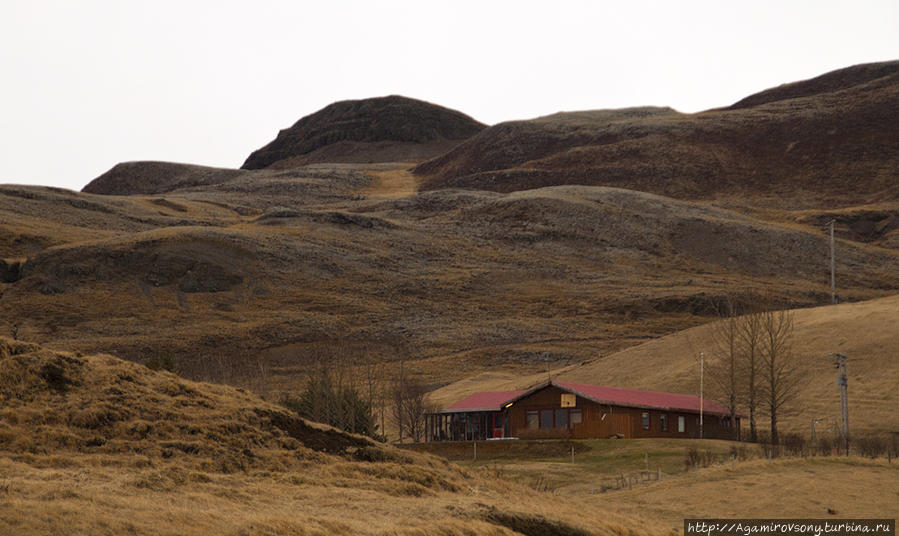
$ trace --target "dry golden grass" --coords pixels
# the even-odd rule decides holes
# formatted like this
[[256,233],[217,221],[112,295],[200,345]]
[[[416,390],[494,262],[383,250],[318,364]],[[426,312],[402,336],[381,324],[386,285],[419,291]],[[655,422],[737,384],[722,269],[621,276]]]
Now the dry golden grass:
[[392,169],[368,172],[374,177],[371,186],[363,194],[371,198],[401,198],[410,196],[415,194],[418,190],[420,179],[409,171],[409,164]]
[[[827,518],[894,518],[899,512],[899,461],[854,457],[823,457],[766,459],[763,451],[755,446],[725,441],[664,439],[549,441],[529,442],[481,442],[477,461],[473,462],[471,444],[428,444],[413,448],[446,454],[471,471],[491,471],[503,477],[567,500],[584,501],[591,511],[624,512],[663,523],[673,530],[681,530],[683,518]],[[619,489],[616,477],[643,471],[647,466],[653,477],[658,469],[663,473],[661,482],[639,481],[631,489]],[[685,464],[687,450],[692,448],[709,458],[710,466],[688,468]],[[568,453],[573,445],[576,453],[573,463]]]
[[660,526],[633,516],[584,516],[578,506],[479,471],[469,471],[432,456],[403,451],[302,420],[246,392],[228,387],[191,382],[108,356],[84,356],[50,351],[40,346],[2,339],[0,347],[0,533],[13,535],[138,533],[167,535],[384,534],[454,535],[459,534],[515,534],[506,527],[522,523],[553,529],[546,534],[657,534]]
[[656,484],[627,491],[603,494],[600,500],[614,510],[648,517],[666,524],[673,529],[682,528],[683,518],[896,518],[899,513],[899,463],[889,463],[885,460],[868,460],[853,458],[827,458],[756,460],[736,463],[733,470],[729,464],[703,469]]

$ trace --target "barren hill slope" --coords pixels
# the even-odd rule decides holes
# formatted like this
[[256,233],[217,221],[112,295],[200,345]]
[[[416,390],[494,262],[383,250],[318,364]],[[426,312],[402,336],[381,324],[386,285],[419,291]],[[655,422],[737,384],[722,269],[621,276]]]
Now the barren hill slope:
[[[439,364],[420,369],[427,383],[440,384],[489,366],[541,366],[544,351],[561,363],[573,362],[705,321],[723,295],[768,288],[782,304],[816,305],[828,301],[827,244],[825,234],[801,224],[781,225],[727,210],[634,191],[599,187],[563,186],[508,194],[441,190],[392,199],[364,197],[371,184],[370,173],[344,165],[307,167],[154,196],[100,196],[36,188],[0,187],[0,209],[5,215],[0,231],[10,245],[1,257],[9,272],[2,287],[0,330],[62,349],[110,352],[144,364],[167,356],[186,377],[242,382],[246,386],[283,389],[297,385],[313,356],[341,341],[348,355],[391,360],[408,359]],[[899,287],[898,252],[850,240],[839,240],[838,269],[841,295],[848,300],[887,295]]]
[[684,115],[669,109],[628,109],[615,111],[564,113],[528,121],[517,121],[496,125],[467,140],[448,153],[419,165],[414,171],[425,179],[423,189],[462,187],[506,192],[560,184],[606,185],[651,192],[686,199],[737,198],[775,206],[849,205],[899,199],[896,161],[899,148],[899,62],[852,67],[810,81],[784,86],[744,99],[731,108]]
[[531,525],[548,534],[652,534],[660,528],[653,522],[616,514],[584,515],[581,508],[515,484],[472,473],[434,457],[413,453],[306,421],[241,389],[191,382],[167,372],[159,372],[106,355],[84,355],[56,352],[38,345],[0,338],[0,482],[4,499],[0,504],[0,533],[13,535],[150,533],[164,535],[236,534],[249,536],[279,534],[485,534],[512,535],[516,526]]
[[275,140],[252,153],[243,165],[243,169],[257,169],[275,166],[281,168],[317,162],[383,162],[420,161],[444,152],[483,129],[484,125],[459,112],[421,101],[399,96],[337,102],[299,120],[291,127],[280,132]]

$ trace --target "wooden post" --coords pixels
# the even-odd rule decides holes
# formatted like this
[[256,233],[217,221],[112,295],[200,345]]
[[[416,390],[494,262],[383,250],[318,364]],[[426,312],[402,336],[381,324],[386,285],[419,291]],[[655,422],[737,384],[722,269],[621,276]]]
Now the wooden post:
[[476,462],[477,458],[477,443],[475,440],[473,443],[473,458]]
[[573,444],[571,447],[571,459],[572,465],[575,461],[575,458],[574,460],[575,454],[575,450]]

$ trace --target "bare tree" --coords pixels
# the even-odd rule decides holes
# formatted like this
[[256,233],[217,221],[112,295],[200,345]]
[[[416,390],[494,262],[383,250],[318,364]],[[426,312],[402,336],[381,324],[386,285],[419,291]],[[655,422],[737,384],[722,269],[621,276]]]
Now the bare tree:
[[757,425],[757,415],[760,402],[760,387],[759,383],[762,376],[761,350],[762,346],[762,314],[756,311],[743,315],[738,327],[738,336],[740,349],[741,379],[743,394],[742,398],[748,410],[750,430],[750,441],[756,442],[758,438]]
[[393,401],[393,418],[398,430],[400,443],[406,433],[414,441],[419,442],[423,435],[425,423],[425,414],[429,409],[426,400],[426,387],[407,373],[404,362],[400,362],[400,369],[394,377],[391,390]]
[[779,445],[778,418],[788,404],[794,400],[801,386],[801,370],[797,359],[791,348],[791,341],[793,333],[793,313],[788,311],[776,311],[768,310],[760,313],[761,333],[761,373],[760,390],[766,412],[770,418],[771,440],[774,445]]
[[720,320],[713,327],[713,350],[715,359],[709,365],[709,374],[716,388],[727,401],[731,426],[732,439],[739,440],[739,430],[737,426],[737,407],[741,390],[741,371],[740,334],[744,318],[737,316],[732,298],[728,297],[718,312]]

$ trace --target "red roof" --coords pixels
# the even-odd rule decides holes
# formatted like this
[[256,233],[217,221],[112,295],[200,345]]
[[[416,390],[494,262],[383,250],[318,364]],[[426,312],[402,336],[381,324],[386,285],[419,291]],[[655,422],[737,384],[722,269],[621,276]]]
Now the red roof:
[[443,411],[450,412],[483,411],[499,411],[507,403],[518,398],[519,396],[528,392],[523,390],[515,390],[511,391],[491,392],[482,392],[476,393],[450,406]]
[[[529,390],[520,390],[476,393],[446,408],[443,412],[499,411],[510,402],[514,402],[550,385],[555,386],[598,403],[620,406],[659,409],[700,413],[700,400],[698,396],[651,391],[628,389],[560,381],[554,381],[540,385]],[[702,399],[703,413],[719,415],[729,415],[729,409],[709,399]],[[738,413],[741,418],[746,416]]]
[[[700,409],[700,400],[699,396],[620,388],[558,381],[553,381],[551,384],[602,404],[606,404],[677,410],[699,413]],[[706,398],[702,402],[703,413],[722,415],[729,415],[730,411],[725,407]]]

